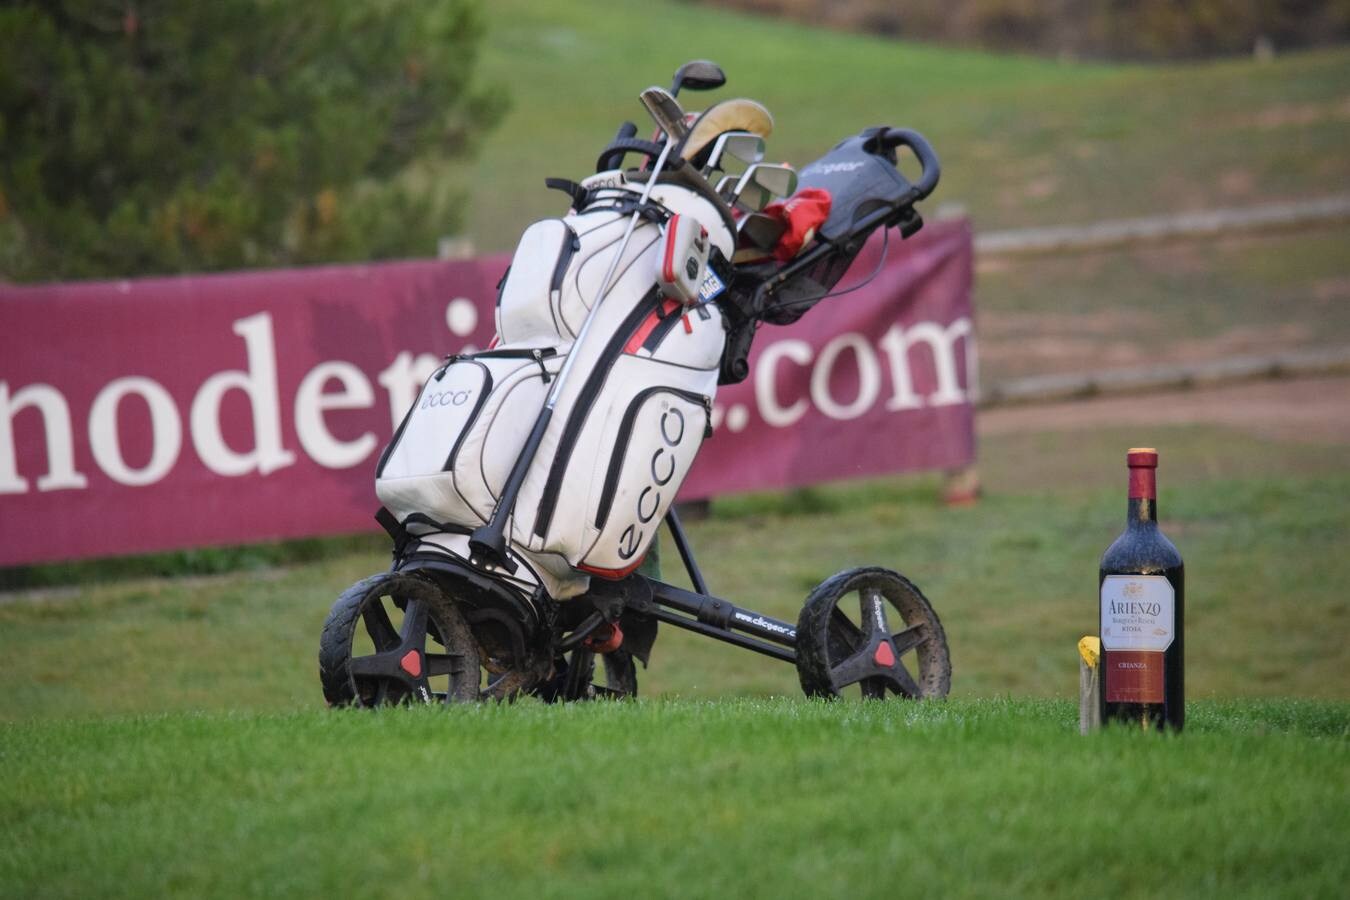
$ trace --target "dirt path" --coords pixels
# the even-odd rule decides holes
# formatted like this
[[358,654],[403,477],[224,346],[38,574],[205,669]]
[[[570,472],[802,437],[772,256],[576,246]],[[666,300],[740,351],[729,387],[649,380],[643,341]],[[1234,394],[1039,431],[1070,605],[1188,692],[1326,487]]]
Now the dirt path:
[[1206,424],[1233,427],[1266,438],[1301,443],[1350,444],[1350,376],[1249,382],[1172,392],[1106,397],[1041,405],[1000,407],[977,414],[977,433],[983,437],[1038,431],[1075,431],[1128,424]]

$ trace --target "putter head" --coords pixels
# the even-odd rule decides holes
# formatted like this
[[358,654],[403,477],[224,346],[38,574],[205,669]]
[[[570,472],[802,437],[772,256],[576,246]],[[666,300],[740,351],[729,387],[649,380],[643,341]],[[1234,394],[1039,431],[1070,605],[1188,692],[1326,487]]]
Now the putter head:
[[[736,169],[734,162],[739,162],[743,167],[762,161],[765,150],[764,138],[749,132],[725,132],[717,138],[703,167],[703,173],[706,178],[714,171],[724,172]],[[727,165],[729,161],[734,161],[732,165]]]
[[737,182],[732,191],[732,199],[736,206],[748,212],[759,212],[775,197],[786,197],[795,192],[798,180],[797,173],[790,166],[758,163],[749,166]]
[[708,60],[693,60],[680,66],[674,74],[670,91],[672,96],[677,95],[682,88],[693,90],[711,90],[722,86],[726,81],[725,72],[715,63]]
[[688,127],[685,121],[685,114],[678,102],[670,92],[657,86],[652,86],[642,91],[639,98],[658,127],[674,142],[680,142],[688,133]]

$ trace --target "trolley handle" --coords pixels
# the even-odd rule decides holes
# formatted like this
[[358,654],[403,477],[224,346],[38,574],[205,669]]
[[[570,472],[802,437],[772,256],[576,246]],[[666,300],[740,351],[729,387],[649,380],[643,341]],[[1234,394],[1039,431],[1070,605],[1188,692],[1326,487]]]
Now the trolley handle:
[[934,150],[925,138],[917,132],[909,129],[889,128],[880,137],[880,145],[888,150],[900,146],[908,147],[919,160],[921,167],[920,179],[912,185],[911,196],[906,203],[913,203],[928,197],[938,184],[941,172],[939,160]]

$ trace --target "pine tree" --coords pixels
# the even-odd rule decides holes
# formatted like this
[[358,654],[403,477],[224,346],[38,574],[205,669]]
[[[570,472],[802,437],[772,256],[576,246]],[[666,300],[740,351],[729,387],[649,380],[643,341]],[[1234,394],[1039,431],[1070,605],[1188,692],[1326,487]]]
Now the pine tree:
[[476,0],[365,0],[346,4],[320,0],[19,0],[0,7],[0,278],[35,280],[183,272],[432,254],[437,238],[462,224],[463,191],[444,177],[448,161],[471,153],[474,137],[493,124],[505,105],[499,93],[481,88],[473,78],[482,25]]

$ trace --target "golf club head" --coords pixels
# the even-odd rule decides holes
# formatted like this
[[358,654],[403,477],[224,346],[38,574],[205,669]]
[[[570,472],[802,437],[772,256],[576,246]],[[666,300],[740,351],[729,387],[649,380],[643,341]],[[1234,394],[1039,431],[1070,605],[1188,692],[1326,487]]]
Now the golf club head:
[[782,220],[755,211],[744,216],[737,224],[738,248],[750,248],[767,252],[773,248],[786,229],[786,223]]
[[747,166],[761,161],[765,151],[765,140],[758,135],[748,132],[725,132],[716,139],[703,170],[705,178],[715,171],[726,171],[735,167],[728,166],[727,162],[733,160]]
[[685,114],[679,103],[669,91],[657,86],[652,86],[642,91],[639,98],[658,127],[674,142],[680,142],[688,134],[688,127],[685,122]]
[[708,60],[693,60],[680,66],[675,73],[670,91],[673,97],[683,88],[694,90],[711,90],[722,86],[726,80],[725,72],[716,64]]
[[770,192],[773,196],[786,198],[796,192],[798,181],[798,174],[791,166],[783,164],[764,164],[760,163],[755,174],[755,182]]
[[737,182],[733,190],[733,200],[738,207],[750,212],[759,212],[775,197],[789,197],[796,189],[798,178],[797,173],[790,166],[758,163],[749,166]]

